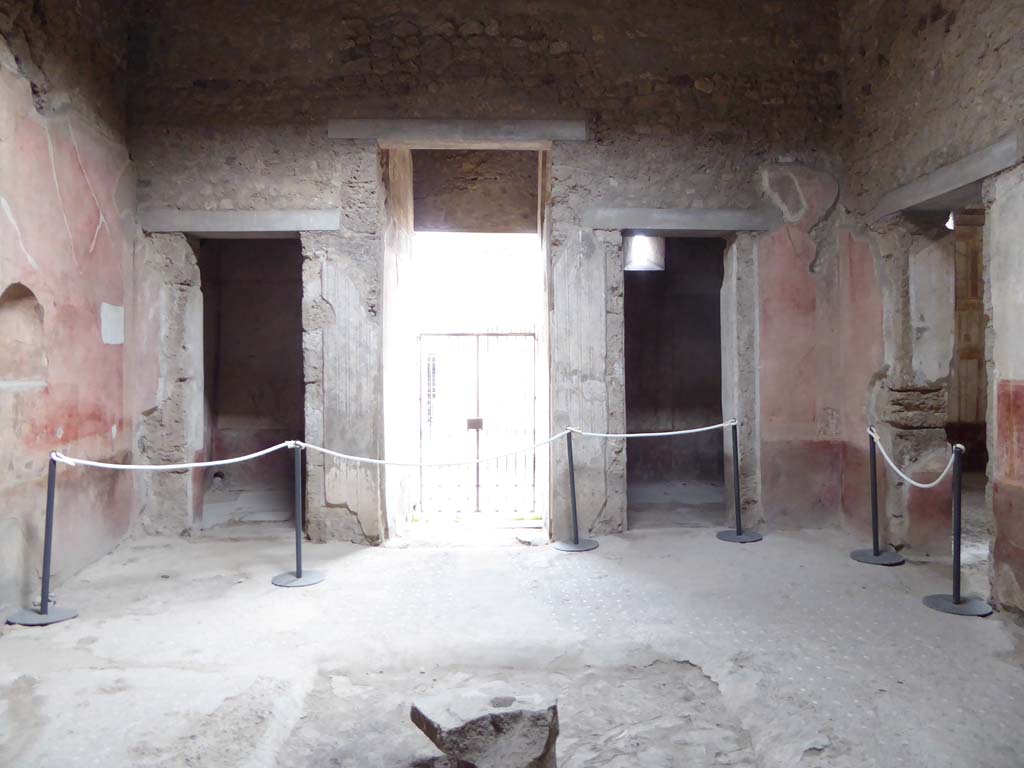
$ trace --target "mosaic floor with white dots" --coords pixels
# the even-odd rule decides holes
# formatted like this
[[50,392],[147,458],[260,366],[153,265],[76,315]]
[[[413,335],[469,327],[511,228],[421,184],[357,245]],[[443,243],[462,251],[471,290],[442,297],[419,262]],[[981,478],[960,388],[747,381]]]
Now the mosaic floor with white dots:
[[719,543],[711,529],[647,530],[603,538],[595,552],[565,555],[548,547],[360,547],[344,544],[305,545],[306,566],[326,572],[325,582],[305,589],[275,589],[269,578],[290,567],[291,541],[287,528],[270,524],[213,530],[191,540],[146,538],[128,542],[58,590],[59,605],[78,608],[81,618],[42,629],[7,627],[0,631],[0,766],[155,766],[296,768],[436,765],[439,754],[407,718],[417,695],[497,686],[558,696],[561,722],[559,766],[785,766],[1011,768],[1024,767],[1024,629],[1006,617],[964,618],[937,613],[920,604],[923,595],[950,590],[948,569],[932,563],[881,569],[853,562],[846,552],[864,543],[837,531],[775,533],[756,545]]

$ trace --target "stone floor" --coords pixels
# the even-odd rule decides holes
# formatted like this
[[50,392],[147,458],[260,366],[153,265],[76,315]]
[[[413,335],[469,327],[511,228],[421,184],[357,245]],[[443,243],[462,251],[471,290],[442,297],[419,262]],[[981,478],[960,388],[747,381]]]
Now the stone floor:
[[536,546],[471,547],[306,545],[307,567],[323,568],[328,578],[316,587],[290,590],[270,586],[270,577],[289,566],[291,541],[287,527],[267,524],[220,528],[188,539],[143,538],[131,541],[60,588],[59,604],[79,608],[81,618],[47,628],[6,627],[0,637],[0,766],[322,767],[436,765],[437,752],[408,719],[409,704],[422,694],[503,685],[519,690],[554,691],[560,698],[559,760],[562,768],[648,766],[782,766],[1018,768],[1024,760],[1024,631],[1005,617],[963,618],[932,612],[921,604],[922,595],[949,589],[947,570],[931,563],[881,569],[854,563],[846,551],[863,543],[836,531],[771,534],[760,544],[732,545],[715,540],[713,529],[671,528],[603,538],[596,551],[571,555]]
[[628,528],[635,529],[661,528],[671,526],[694,527],[728,527],[728,514],[724,498],[725,490],[723,484],[698,481],[629,481],[628,486]]
[[984,473],[965,473],[963,477],[962,496],[962,535],[961,552],[963,572],[963,583],[966,588],[987,597],[989,592],[991,544],[994,533],[994,521],[991,507],[986,498],[986,478]]

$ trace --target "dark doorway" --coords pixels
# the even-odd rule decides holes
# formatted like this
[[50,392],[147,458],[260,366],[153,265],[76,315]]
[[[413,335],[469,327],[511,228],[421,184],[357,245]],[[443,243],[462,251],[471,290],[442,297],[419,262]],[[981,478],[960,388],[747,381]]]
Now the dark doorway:
[[985,211],[978,208],[954,212],[948,221],[953,227],[955,290],[955,320],[954,353],[951,369],[946,430],[948,442],[965,444],[962,486],[963,536],[961,545],[963,576],[969,591],[983,596],[988,594],[990,548],[994,532],[993,513],[986,494],[988,454],[987,441],[988,382],[985,354],[985,343],[988,320],[984,305],[984,278],[983,239]]
[[[301,246],[298,239],[241,239],[237,240],[203,240],[199,251],[203,298],[204,336],[205,447],[208,458],[217,459],[247,454],[290,439],[303,439],[304,415],[301,298]],[[204,528],[227,523],[289,520],[294,513],[294,473],[292,452],[283,450],[255,460],[206,470],[201,523]]]
[[[667,242],[665,271],[625,272],[626,425],[629,432],[671,431],[715,424],[722,421],[721,384],[720,292],[724,273],[724,241],[717,239],[670,238]],[[667,438],[641,438],[630,440],[627,450],[627,491],[629,528],[721,525],[725,515],[723,476],[723,432],[717,431]]]

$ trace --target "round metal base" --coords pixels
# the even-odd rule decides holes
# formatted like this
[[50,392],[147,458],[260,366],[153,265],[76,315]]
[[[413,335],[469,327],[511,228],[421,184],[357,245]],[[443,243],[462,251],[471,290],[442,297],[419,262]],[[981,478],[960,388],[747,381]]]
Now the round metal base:
[[78,617],[78,611],[73,609],[50,606],[48,613],[43,614],[33,609],[26,609],[15,612],[6,618],[6,623],[26,626],[45,626]]
[[553,547],[559,551],[570,552],[581,552],[595,549],[599,546],[598,541],[586,539],[580,539],[578,543],[570,541],[557,541],[553,543]]
[[717,533],[717,539],[732,543],[751,543],[761,541],[764,537],[757,532],[745,531],[743,533],[737,534],[735,530],[725,530]]
[[850,557],[859,562],[869,564],[887,566],[897,566],[905,563],[905,559],[898,552],[891,548],[888,548],[875,555],[872,548],[855,550],[850,553]]
[[966,616],[983,617],[992,614],[993,610],[987,602],[979,598],[967,597],[962,597],[960,603],[955,603],[952,595],[946,594],[938,594],[925,597],[922,602],[931,609],[952,614]]
[[272,579],[272,584],[281,587],[302,587],[314,585],[323,581],[325,576],[322,572],[311,570],[303,570],[302,577],[296,577],[295,572],[287,572],[279,574]]

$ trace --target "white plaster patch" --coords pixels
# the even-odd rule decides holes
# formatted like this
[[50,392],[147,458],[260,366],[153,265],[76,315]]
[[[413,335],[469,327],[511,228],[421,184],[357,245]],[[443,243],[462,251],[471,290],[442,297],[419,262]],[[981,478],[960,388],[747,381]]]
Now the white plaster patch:
[[[791,223],[799,221],[807,211],[807,202],[800,184],[795,175],[788,171],[778,168],[769,168],[762,171],[762,187],[769,198],[782,212],[785,221]],[[782,178],[787,178],[793,185],[793,191],[799,199],[800,207],[796,210],[792,210],[784,198],[775,187],[773,182],[781,181]]]
[[101,306],[101,337],[104,344],[113,345],[122,345],[124,341],[124,310],[123,306],[108,304],[104,302]]
[[915,375],[923,383],[936,382],[948,376],[954,349],[955,318],[954,271],[952,238],[947,237],[940,241],[926,244],[922,249],[910,252],[910,295],[911,325],[913,331],[912,363]]
[[14,214],[6,198],[0,197],[0,207],[14,230],[17,237],[19,248],[32,268],[38,270],[38,264],[25,247],[20,229],[14,216]]

